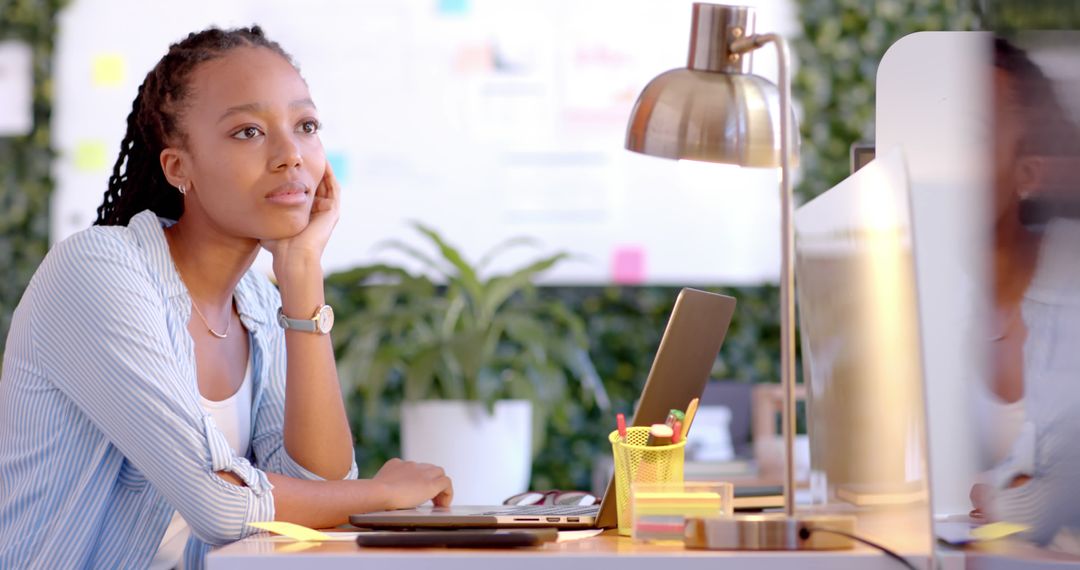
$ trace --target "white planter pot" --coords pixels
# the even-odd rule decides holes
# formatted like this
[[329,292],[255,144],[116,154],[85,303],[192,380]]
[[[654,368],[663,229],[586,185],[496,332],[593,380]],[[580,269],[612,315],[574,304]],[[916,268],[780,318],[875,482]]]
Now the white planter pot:
[[496,402],[493,415],[489,415],[481,402],[426,400],[403,403],[402,408],[401,441],[403,459],[440,465],[453,480],[455,505],[497,505],[510,496],[527,490],[531,472],[532,402],[525,400],[503,400]]

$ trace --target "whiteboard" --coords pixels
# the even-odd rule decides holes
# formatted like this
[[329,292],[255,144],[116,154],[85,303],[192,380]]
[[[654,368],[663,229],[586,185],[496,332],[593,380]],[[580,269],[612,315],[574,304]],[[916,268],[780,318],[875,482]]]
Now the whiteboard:
[[[228,27],[258,23],[296,59],[320,109],[324,147],[344,186],[342,218],[324,255],[324,269],[334,271],[377,261],[399,261],[374,246],[391,237],[419,243],[408,223],[415,219],[435,228],[474,260],[503,240],[520,235],[535,237],[540,246],[513,253],[491,268],[496,272],[557,250],[577,255],[548,274],[544,282],[567,284],[751,284],[777,281],[779,261],[778,171],[670,161],[637,155],[623,149],[626,122],[635,99],[648,80],[664,70],[685,65],[692,9],[689,0],[314,0],[302,3],[283,0],[186,1],[75,0],[61,13],[55,65],[54,170],[57,186],[52,205],[52,238],[55,242],[93,223],[138,85],[173,41],[211,24]],[[764,0],[758,3],[758,30],[790,34],[796,27],[790,0]],[[768,48],[756,55],[755,70],[775,82],[775,55]],[[268,272],[271,263],[264,251],[256,266]]]

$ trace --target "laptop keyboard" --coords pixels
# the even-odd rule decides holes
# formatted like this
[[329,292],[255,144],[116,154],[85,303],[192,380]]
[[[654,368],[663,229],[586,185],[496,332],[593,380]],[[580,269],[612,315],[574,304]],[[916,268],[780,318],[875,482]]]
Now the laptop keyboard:
[[481,513],[486,516],[524,516],[533,515],[540,516],[544,515],[563,516],[584,516],[597,514],[598,510],[598,506],[550,506],[537,505],[533,506],[513,506]]

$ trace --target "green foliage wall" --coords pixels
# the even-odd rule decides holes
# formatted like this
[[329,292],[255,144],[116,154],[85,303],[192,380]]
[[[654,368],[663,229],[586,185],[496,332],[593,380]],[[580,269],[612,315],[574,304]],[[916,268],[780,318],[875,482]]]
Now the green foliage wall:
[[50,173],[53,152],[50,147],[50,130],[53,48],[56,35],[56,15],[65,2],[61,0],[0,0],[0,40],[20,40],[28,43],[33,50],[34,96],[33,104],[34,124],[32,132],[21,137],[0,137],[0,276],[0,349],[1,356],[11,320],[11,315],[31,277],[48,249],[49,199],[54,185]]
[[[604,415],[597,407],[569,398],[552,413],[546,426],[545,443],[534,459],[533,488],[589,488],[592,462],[595,455],[607,453],[607,435],[614,427],[614,411],[630,412],[643,384],[679,289],[675,287],[547,287],[537,293],[545,300],[557,300],[585,319],[590,355],[612,403],[613,411]],[[779,318],[776,286],[710,289],[737,297],[738,305],[721,354],[713,370],[713,378],[750,382],[773,381],[778,377]],[[399,454],[398,412],[403,393],[400,383],[386,387],[383,400],[376,409],[377,418],[367,418],[369,410],[360,392],[353,393],[348,402],[361,473],[371,475],[388,459]],[[332,277],[328,281],[327,299],[335,299],[335,307],[344,313],[351,310],[347,303],[363,302],[363,296],[354,291],[337,291],[336,284],[350,282]]]
[[874,140],[875,78],[878,64],[889,47],[903,36],[919,31],[976,29],[979,22],[973,0],[796,0],[803,34],[792,42],[792,54],[799,64],[793,83],[793,98],[801,108],[801,169],[804,177],[796,192],[804,199],[812,198],[850,175],[849,150],[852,143]]
[[[613,412],[605,414],[594,407],[585,407],[571,400],[548,422],[546,443],[534,460],[533,489],[564,488],[589,489],[591,469],[594,457],[611,455],[607,437],[614,427],[614,411],[631,412],[649,371],[656,350],[679,289],[675,287],[608,287],[604,288],[568,288],[548,289],[545,294],[562,300],[567,306],[585,317],[592,359],[612,401]],[[712,372],[712,378],[748,382],[776,381],[779,376],[779,336],[778,289],[774,286],[731,288],[709,288],[713,291],[737,297],[738,303],[723,348]]]

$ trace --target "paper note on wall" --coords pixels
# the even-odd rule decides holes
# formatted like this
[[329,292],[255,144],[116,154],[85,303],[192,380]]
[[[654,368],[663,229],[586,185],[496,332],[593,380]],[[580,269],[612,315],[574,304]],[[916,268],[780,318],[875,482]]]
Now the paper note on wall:
[[18,136],[27,134],[33,129],[33,55],[29,45],[19,41],[0,41],[0,136]]
[[623,246],[618,248],[613,252],[612,261],[612,279],[616,284],[635,285],[643,283],[646,275],[645,262],[645,249],[638,246]]
[[437,4],[437,10],[439,14],[443,15],[458,16],[467,14],[469,11],[469,0],[439,0]]
[[88,140],[78,143],[75,149],[73,159],[75,167],[78,171],[85,172],[94,173],[106,171],[108,167],[108,155],[106,146],[104,142],[99,140]]
[[344,152],[327,152],[327,159],[335,177],[341,186],[347,186],[349,178],[349,169],[348,158]]
[[124,57],[118,54],[104,53],[95,55],[92,61],[92,82],[95,87],[115,87],[122,84],[126,75],[126,63]]

